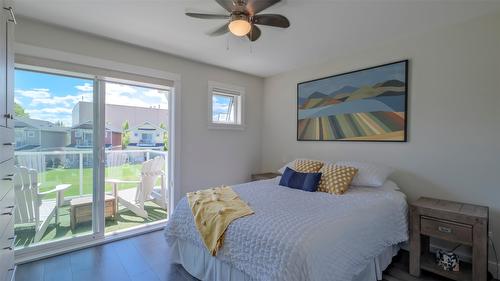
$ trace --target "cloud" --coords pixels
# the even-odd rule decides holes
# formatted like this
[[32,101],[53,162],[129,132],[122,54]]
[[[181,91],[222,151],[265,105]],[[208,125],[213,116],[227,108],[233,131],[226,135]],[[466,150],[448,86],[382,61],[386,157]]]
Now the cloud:
[[140,94],[149,98],[146,98],[146,100],[153,104],[156,104],[161,105],[162,108],[168,108],[168,91],[153,89],[146,89],[142,91],[141,90]]
[[212,120],[219,120],[221,121],[229,117],[229,121],[233,121],[234,119],[234,114],[230,114],[229,109],[230,98],[219,98],[215,96],[213,96],[212,103]]
[[90,83],[84,83],[83,85],[79,85],[75,86],[75,88],[83,92],[93,92],[93,85]]
[[149,108],[151,105],[147,103],[141,99],[137,98],[132,98],[128,96],[119,94],[107,94],[106,97],[106,103],[109,104],[120,105],[131,106],[144,107]]
[[55,123],[59,121],[63,122],[64,126],[71,126],[72,122],[72,118],[70,113],[69,115],[68,112],[64,112],[65,109],[59,110],[61,109],[53,108],[46,108],[42,109],[29,109],[25,111],[30,114],[30,118],[48,121]]
[[111,95],[118,95],[129,94],[133,94],[137,92],[136,88],[132,86],[121,84],[111,83],[107,82],[106,85],[106,95],[110,94]]
[[15,92],[16,93],[21,95],[25,97],[34,98],[48,98],[51,96],[50,91],[49,89],[41,88],[35,88],[28,90],[16,89]]
[[56,108],[51,108],[33,109],[27,109],[26,111],[31,114],[35,114],[52,113],[72,113],[72,109],[68,108],[63,108],[60,107]]
[[146,88],[142,87],[125,85],[121,84],[112,83],[108,82],[106,85],[106,103],[109,104],[130,106],[143,107],[147,108],[152,107],[168,108],[168,100],[166,95],[166,91],[159,90]]
[[[47,105],[62,105],[67,107],[71,107],[79,101],[92,101],[93,93],[92,91],[90,92],[87,91],[89,86],[92,87],[89,83],[84,83],[86,85],[76,86],[76,88],[80,87],[83,92],[81,92],[75,95],[57,96],[52,95],[50,89],[44,88],[34,88],[26,90],[22,89],[16,89],[15,93],[20,95],[24,97],[31,98],[31,104],[36,106],[40,104]],[[16,102],[20,103],[19,98]]]
[[223,97],[225,98],[214,96],[213,95],[212,102],[212,109],[214,112],[221,113],[227,113],[229,109],[229,104],[231,101],[231,100],[228,96],[228,98]]
[[78,95],[55,96],[48,98],[33,98],[31,102],[35,105],[39,104],[52,105],[64,105],[62,106],[70,107],[74,105],[79,101],[92,101],[92,93],[82,93]]

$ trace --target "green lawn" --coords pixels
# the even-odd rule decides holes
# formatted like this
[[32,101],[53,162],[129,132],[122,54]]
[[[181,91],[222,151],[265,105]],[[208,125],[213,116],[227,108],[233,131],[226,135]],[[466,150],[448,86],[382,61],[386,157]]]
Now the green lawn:
[[[80,169],[71,169],[57,168],[39,174],[38,181],[41,183],[40,188],[41,191],[46,191],[52,189],[57,185],[62,184],[71,184],[71,187],[65,191],[64,196],[78,196],[80,193]],[[106,178],[114,178],[126,180],[140,180],[140,174],[141,164],[123,164],[125,165],[114,167],[106,168]],[[93,169],[91,168],[83,168],[83,194],[92,194],[93,190],[93,175],[92,177]],[[135,184],[118,184],[119,190],[135,187]],[[55,198],[56,194],[45,195],[45,199]],[[111,191],[112,188],[110,184],[106,184],[106,191]]]

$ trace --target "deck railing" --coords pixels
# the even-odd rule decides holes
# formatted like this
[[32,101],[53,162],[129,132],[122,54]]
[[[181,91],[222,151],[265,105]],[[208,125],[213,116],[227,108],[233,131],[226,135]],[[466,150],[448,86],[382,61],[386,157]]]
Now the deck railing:
[[[39,182],[44,183],[46,174],[45,172],[55,169],[78,169],[79,179],[78,183],[79,187],[79,196],[84,196],[84,168],[93,168],[93,154],[92,150],[62,150],[58,151],[23,151],[15,152],[15,160],[17,166],[24,166],[28,168],[37,170],[39,175]],[[165,174],[168,170],[168,152],[150,149],[130,150],[125,150],[106,150],[106,159],[105,166],[106,168],[123,166],[127,164],[142,164],[143,162],[158,156],[165,158]],[[62,184],[63,182],[57,183]]]

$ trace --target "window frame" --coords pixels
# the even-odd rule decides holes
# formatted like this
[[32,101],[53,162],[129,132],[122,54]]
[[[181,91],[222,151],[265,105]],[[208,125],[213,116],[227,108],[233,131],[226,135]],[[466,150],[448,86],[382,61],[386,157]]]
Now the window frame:
[[[222,129],[239,130],[243,130],[246,128],[245,119],[245,89],[242,87],[218,82],[212,81],[208,81],[208,102],[207,100],[208,108],[208,129]],[[216,122],[213,121],[213,95],[225,95],[234,97],[233,100],[233,107],[235,118],[234,123],[230,123]]]

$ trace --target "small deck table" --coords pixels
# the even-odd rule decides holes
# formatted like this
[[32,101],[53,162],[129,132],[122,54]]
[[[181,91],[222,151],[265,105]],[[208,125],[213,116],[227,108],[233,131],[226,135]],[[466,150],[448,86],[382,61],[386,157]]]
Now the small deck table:
[[[93,199],[90,195],[85,197],[83,197],[72,199],[70,203],[71,208],[70,211],[70,222],[71,230],[74,231],[76,226],[78,223],[87,222],[92,220],[92,205]],[[114,196],[109,195],[105,195],[105,217],[108,218],[110,217],[115,218],[117,213],[116,210],[116,201]]]

